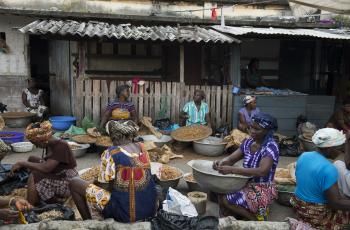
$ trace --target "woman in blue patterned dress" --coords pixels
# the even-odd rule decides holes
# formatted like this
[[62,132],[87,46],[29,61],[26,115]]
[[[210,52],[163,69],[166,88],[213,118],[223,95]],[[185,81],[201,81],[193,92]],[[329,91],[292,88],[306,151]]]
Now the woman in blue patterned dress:
[[[247,139],[242,143],[241,147],[229,156],[220,161],[214,161],[213,168],[223,174],[236,174],[253,177],[245,187],[239,191],[221,196],[219,202],[221,214],[224,216],[229,215],[233,215],[236,217],[251,220],[266,220],[268,215],[268,207],[276,196],[276,189],[273,183],[275,173],[279,158],[279,151],[278,146],[273,137],[274,132],[278,127],[276,119],[267,114],[259,113],[252,118],[253,123],[250,129],[251,138]],[[243,168],[233,167],[233,165],[243,158]]]
[[72,179],[70,186],[73,199],[83,219],[92,219],[94,213],[92,211],[97,209],[102,214],[103,218],[112,218],[120,222],[133,222],[146,219],[153,216],[156,210],[156,192],[155,183],[151,175],[149,155],[141,143],[131,143],[138,129],[137,125],[132,121],[110,121],[106,126],[107,131],[110,135],[115,146],[111,147],[104,152],[101,157],[100,174],[99,172],[98,183],[108,185],[102,187],[112,187],[110,192],[90,182],[86,182],[79,178]]

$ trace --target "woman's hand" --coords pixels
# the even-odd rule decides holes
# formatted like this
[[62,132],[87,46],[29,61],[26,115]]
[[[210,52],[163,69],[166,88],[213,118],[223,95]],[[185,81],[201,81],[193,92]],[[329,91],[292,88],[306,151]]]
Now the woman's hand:
[[223,174],[224,175],[228,174],[232,174],[234,173],[234,169],[236,169],[232,166],[219,166],[218,169],[219,173]]
[[15,198],[15,205],[17,209],[17,210],[26,212],[30,211],[33,207],[32,206],[27,200],[20,198]]
[[23,166],[22,162],[20,161],[18,162],[12,166],[11,173],[13,173],[20,170]]
[[19,215],[18,211],[15,211],[8,208],[3,208],[5,209],[0,209],[0,219],[6,221],[10,221],[16,219],[18,219],[18,215]]
[[213,168],[214,170],[218,170],[218,168],[225,165],[229,165],[230,163],[230,162],[224,159],[220,161],[218,160],[213,162]]

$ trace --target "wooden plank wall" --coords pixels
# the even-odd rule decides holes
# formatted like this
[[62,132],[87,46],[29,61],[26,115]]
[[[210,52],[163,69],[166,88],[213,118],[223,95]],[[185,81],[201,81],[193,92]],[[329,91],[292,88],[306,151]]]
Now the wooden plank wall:
[[[206,95],[206,101],[209,105],[211,116],[211,122],[213,127],[218,127],[223,124],[229,124],[231,127],[232,117],[232,104],[233,102],[231,90],[232,86],[212,86],[188,85],[178,82],[155,82],[147,81],[143,86],[139,86],[135,94],[135,88],[131,88],[131,99],[136,106],[138,119],[144,116],[151,117],[153,120],[165,118],[169,118],[174,122],[179,123],[179,114],[185,103],[192,99],[195,89],[202,89]],[[76,116],[80,122],[85,115],[98,124],[102,114],[108,102],[111,102],[115,97],[115,90],[118,85],[126,84],[126,81],[112,81],[108,82],[105,80],[76,79],[76,105],[81,108],[77,110]]]

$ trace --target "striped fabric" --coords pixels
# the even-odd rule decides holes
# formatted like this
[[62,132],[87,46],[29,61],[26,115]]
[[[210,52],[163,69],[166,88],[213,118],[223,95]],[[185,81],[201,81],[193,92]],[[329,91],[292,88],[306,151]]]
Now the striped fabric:
[[205,117],[209,112],[208,104],[202,101],[199,111],[198,110],[193,100],[190,102],[186,103],[183,109],[183,113],[184,111],[189,117],[186,122],[186,126],[197,124],[206,125]]
[[255,142],[252,138],[245,140],[243,144],[241,145],[241,149],[244,155],[244,159],[243,166],[245,168],[258,168],[261,160],[262,158],[269,157],[274,161],[273,165],[267,177],[257,177],[253,178],[253,182],[258,183],[264,183],[271,182],[273,181],[279,158],[279,149],[277,144],[272,137],[271,139],[270,137],[269,141],[256,152],[252,153],[250,149],[251,145]]

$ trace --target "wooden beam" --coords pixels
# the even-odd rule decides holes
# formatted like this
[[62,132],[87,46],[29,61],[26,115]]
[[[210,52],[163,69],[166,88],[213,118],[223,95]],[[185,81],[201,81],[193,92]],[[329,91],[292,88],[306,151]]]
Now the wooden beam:
[[184,81],[184,45],[182,44],[180,44],[180,82],[183,83]]

